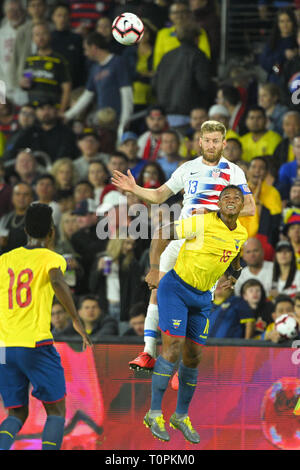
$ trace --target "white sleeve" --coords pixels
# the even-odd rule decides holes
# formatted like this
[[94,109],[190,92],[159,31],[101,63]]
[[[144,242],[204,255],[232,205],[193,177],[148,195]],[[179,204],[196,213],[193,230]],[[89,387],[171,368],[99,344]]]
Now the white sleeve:
[[77,116],[79,114],[86,109],[93,99],[94,95],[94,93],[88,90],[85,90],[77,101],[74,106],[64,113],[64,117],[68,120],[70,120]]
[[132,114],[133,110],[133,93],[132,88],[131,86],[128,86],[120,88],[121,102],[121,110],[118,129],[118,142],[120,142],[124,129],[130,118]]
[[176,169],[171,176],[167,182],[165,183],[174,194],[176,194],[183,189],[184,189],[184,178],[186,174],[186,169],[185,171],[186,163]]

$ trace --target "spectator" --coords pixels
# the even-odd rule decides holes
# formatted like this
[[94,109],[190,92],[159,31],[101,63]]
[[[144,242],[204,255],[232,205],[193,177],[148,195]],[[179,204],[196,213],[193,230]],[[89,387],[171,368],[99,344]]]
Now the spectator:
[[80,202],[86,199],[94,199],[94,188],[90,181],[86,180],[81,180],[76,183],[76,184],[74,188],[74,199],[75,205]]
[[8,142],[11,136],[16,130],[18,126],[18,113],[17,109],[12,101],[7,98],[4,103],[0,101],[0,132],[3,133],[6,140],[4,142]]
[[110,17],[106,15],[104,17],[104,15],[98,19],[96,24],[96,28],[95,31],[100,34],[104,37],[106,41],[108,46],[108,50],[113,54],[122,55],[125,51],[126,50],[124,46],[119,43],[113,38],[112,31],[112,21]]
[[[108,336],[113,335],[113,336],[118,335],[118,326],[116,321],[108,315],[105,312],[100,304],[100,302],[96,296],[88,294],[82,297],[80,300],[78,308],[78,313],[80,317],[87,334],[90,336],[93,342],[98,341]],[[64,336],[70,339],[79,334],[74,329],[72,325],[64,331]]]
[[77,141],[81,154],[81,156],[74,161],[74,167],[78,174],[81,178],[86,179],[88,175],[89,165],[92,160],[97,159],[101,161],[106,165],[109,159],[109,156],[99,151],[100,147],[100,143],[99,136],[94,132],[85,132],[79,136]]
[[[123,57],[128,61],[130,65],[133,87],[133,93],[134,113],[147,109],[152,104],[154,100],[151,81],[154,73],[153,68],[153,50],[157,31],[154,25],[143,17],[144,27],[144,35],[137,45],[127,48],[123,52]],[[135,131],[139,133],[139,127],[137,127],[136,123],[132,123]]]
[[124,133],[121,139],[121,142],[119,146],[119,150],[124,153],[125,153],[128,158],[128,167],[135,178],[137,178],[140,172],[146,163],[146,160],[142,159],[138,157],[139,148],[137,143],[138,139],[137,135],[134,133],[129,131]]
[[275,132],[283,137],[283,130],[282,123],[284,115],[290,110],[287,106],[280,103],[280,93],[281,91],[279,86],[273,83],[264,83],[259,86],[258,91],[258,103],[265,111],[267,119],[267,129]]
[[267,73],[267,81],[275,83],[279,83],[283,67],[287,60],[291,60],[297,53],[297,43],[296,39],[297,29],[297,23],[296,18],[292,9],[287,8],[283,9],[279,9],[276,16],[269,40],[265,46],[259,58],[259,62],[262,67]]
[[300,210],[300,179],[296,179],[290,189],[289,198],[285,207],[283,211],[283,219],[285,218],[285,214],[292,209]]
[[268,325],[272,322],[272,317],[271,315],[274,309],[273,303],[266,298],[266,293],[264,288],[260,281],[251,278],[245,282],[241,287],[241,296],[248,304],[252,312],[255,319],[255,328],[252,336],[257,337],[255,336],[263,333]]
[[[166,53],[160,62],[152,81],[154,91],[158,103],[165,109],[169,125],[183,132],[189,127],[190,115],[191,110],[196,106],[205,107],[209,106],[212,84],[210,70],[210,64],[204,53],[198,49],[196,44],[198,32],[196,28],[192,25],[177,28],[177,36],[180,41],[180,46]],[[178,96],[185,97],[181,100],[178,100]],[[174,76],[178,77],[174,82]]]
[[161,186],[161,185],[165,183],[166,179],[165,175],[160,165],[156,162],[148,162],[144,167],[140,173],[136,181],[138,185],[139,185],[145,188],[157,188]]
[[105,164],[100,160],[95,160],[90,162],[88,170],[88,180],[92,185],[94,189],[94,200],[97,207],[99,205],[101,196],[106,184],[108,184],[109,173],[107,168]]
[[2,217],[0,223],[0,245],[1,253],[7,252],[18,247],[26,245],[27,241],[27,237],[24,230],[25,224],[25,214],[27,209],[33,200],[33,191],[30,185],[26,183],[20,183],[15,185],[13,189],[12,200],[13,210]]
[[84,85],[86,72],[84,67],[85,61],[81,36],[71,31],[70,26],[70,6],[67,4],[62,2],[56,4],[53,8],[51,17],[54,25],[54,30],[51,31],[51,44],[53,51],[54,51],[64,57],[67,61],[69,65],[71,81],[72,81],[72,88],[80,87]]
[[[171,26],[163,28],[158,31],[154,49],[154,69],[156,70],[164,55],[174,49],[180,46],[180,42],[177,36],[178,27],[189,25],[191,24],[192,16],[188,7],[184,1],[180,0],[176,0],[170,5],[169,12],[169,18],[172,24]],[[209,60],[211,57],[211,49],[206,31],[202,28],[200,28],[198,38],[198,47],[205,55]]]
[[20,0],[6,0],[3,2],[4,20],[0,28],[0,80],[6,83],[6,96],[11,99],[13,98],[13,90],[9,78],[9,66],[13,52],[13,48],[17,33],[19,29],[25,20],[25,13]]
[[97,22],[99,18],[107,12],[110,6],[110,0],[104,0],[101,2],[92,2],[89,0],[83,0],[79,4],[77,0],[69,0],[68,4],[70,5],[71,13],[71,28],[77,33],[86,36],[89,32],[94,30]]
[[129,329],[123,333],[123,336],[134,336],[143,337],[144,335],[144,326],[146,315],[147,309],[147,305],[143,302],[138,302],[131,307],[129,314],[129,321],[130,329]]
[[253,334],[255,322],[255,317],[248,303],[243,298],[234,296],[231,288],[226,287],[227,276],[223,275],[219,280],[214,295],[214,303],[212,307],[212,311],[210,317],[210,322],[209,337],[216,338],[241,338],[250,339]]
[[270,164],[270,169],[273,176],[276,183],[278,179],[278,173],[280,168],[284,163],[293,161],[295,157],[292,143],[294,138],[298,135],[300,135],[300,114],[296,111],[289,111],[283,116],[283,120],[282,124],[283,128],[284,136],[283,140],[278,144],[271,159]]
[[242,146],[239,139],[233,138],[228,138],[230,139],[226,139],[227,143],[225,148],[224,149],[223,153],[225,158],[231,162],[237,164],[241,163],[243,162],[241,158],[242,154]]
[[11,185],[6,182],[5,179],[5,170],[3,161],[0,160],[0,221],[2,216],[6,214],[12,210],[12,201],[11,203],[12,195],[12,190],[13,192]]
[[267,130],[266,126],[267,122],[265,111],[261,106],[253,106],[247,111],[246,122],[248,132],[240,138],[243,149],[242,159],[249,162],[255,157],[260,155],[272,155],[282,139],[280,135],[271,130]]
[[25,130],[14,143],[9,153],[9,158],[14,158],[17,152],[21,148],[30,148],[34,151],[45,152],[50,158],[52,162],[63,157],[67,156],[73,159],[77,157],[79,153],[79,150],[76,144],[76,140],[75,135],[69,127],[61,122],[58,116],[58,112],[52,101],[45,100],[39,103],[36,110],[37,124]]
[[295,156],[295,160],[282,164],[279,170],[278,180],[277,187],[281,195],[282,199],[286,201],[288,197],[290,189],[295,180],[300,177],[300,135],[296,135],[292,141],[293,152]]
[[291,209],[286,212],[284,219],[283,235],[285,235],[292,245],[293,247],[297,262],[297,269],[300,270],[300,211],[296,209]]
[[52,174],[55,179],[57,191],[64,191],[73,190],[75,184],[77,183],[78,175],[75,169],[74,163],[69,157],[65,157],[60,159],[56,160],[52,166],[51,171]]
[[[292,96],[295,91],[300,89],[299,88],[300,52],[300,29],[298,24],[297,35],[297,47],[295,55],[286,61],[283,68],[280,79],[281,91],[286,104],[290,108],[294,110],[299,111],[299,105],[298,100],[295,101]],[[298,91],[294,94],[295,99],[299,97]]]
[[31,55],[36,53],[36,48],[32,41],[32,31],[33,25],[41,21],[45,21],[47,9],[47,4],[46,0],[28,0],[27,5],[27,13],[30,19],[31,20],[25,22],[18,30],[13,49],[12,58],[9,67],[9,81],[14,90],[13,100],[18,106],[22,105],[28,101],[27,93],[20,89],[19,83],[23,75],[26,58]]
[[[17,125],[16,130],[13,130],[10,134],[9,139],[5,146],[5,150],[3,150],[3,157],[6,161],[14,158],[13,150],[14,150],[16,146],[16,142],[18,142],[20,138],[24,135],[27,129],[32,127],[35,123],[36,117],[35,110],[34,106],[26,102],[20,109],[18,114],[17,121]],[[1,144],[0,146],[0,156],[1,154]],[[1,137],[0,140],[1,143]]]
[[63,214],[66,212],[72,211],[75,207],[74,193],[73,189],[68,189],[70,190],[57,190],[56,197],[56,201],[58,204],[61,214]]
[[77,217],[77,224],[79,228],[71,237],[71,243],[75,251],[81,258],[84,271],[84,275],[81,281],[81,293],[89,293],[88,284],[88,280],[89,274],[95,259],[96,254],[105,250],[107,242],[108,241],[98,238],[96,230],[98,218],[95,212],[96,208],[93,199],[85,199],[75,205],[75,209],[73,212]]
[[192,149],[192,144],[191,144],[193,136],[196,131],[200,131],[202,125],[208,118],[208,114],[206,108],[193,108],[190,113],[190,120],[189,127],[184,134],[184,138],[181,143],[180,150],[180,155],[184,158],[189,158],[194,155],[191,154]]
[[61,215],[60,209],[58,204],[55,200],[56,189],[56,185],[54,177],[50,174],[41,174],[37,179],[35,185],[35,191],[37,198],[37,202],[47,204],[51,207],[53,211],[52,215],[55,226],[59,226]]
[[211,106],[208,111],[208,116],[210,120],[213,120],[218,121],[224,124],[224,125],[227,130],[225,137],[227,141],[230,138],[234,138],[238,140],[239,136],[236,132],[229,128],[229,121],[230,115],[228,110],[224,105],[216,104],[212,106]]
[[28,92],[29,101],[36,104],[43,100],[47,99],[59,106],[60,112],[62,115],[69,105],[71,89],[72,85],[69,65],[65,58],[53,50],[51,44],[51,35],[50,26],[45,22],[39,22],[34,25],[32,29],[32,39],[37,49],[36,54],[30,55],[26,58],[24,68],[23,76],[19,82],[20,87]]
[[179,135],[176,130],[168,129],[162,133],[161,142],[161,147],[162,157],[157,158],[156,162],[160,165],[165,175],[166,181],[170,178],[172,174],[177,168],[181,160],[179,153],[180,139]]
[[[141,284],[141,275],[138,262],[135,258],[134,253],[134,248],[135,240],[131,239],[116,239],[109,240],[105,253],[100,254],[94,263],[90,273],[89,288],[92,293],[99,295],[101,299],[105,299],[107,307],[108,313],[118,322],[120,334],[124,333],[128,327],[130,307],[140,300]],[[109,265],[107,265],[106,257],[110,258]]]
[[116,149],[117,131],[117,114],[113,108],[108,107],[103,109],[96,113],[96,117],[94,125],[98,134],[100,138],[101,147],[101,151],[105,153],[109,154],[113,153]]
[[272,282],[273,266],[273,262],[264,260],[264,253],[262,245],[260,241],[256,238],[248,238],[248,239],[243,246],[243,259],[246,263],[246,267],[243,269],[241,274],[235,285],[235,290],[234,288],[235,295],[240,295],[241,285],[247,280],[252,278],[260,281],[264,288],[267,294],[271,290]]
[[15,166],[15,170],[21,182],[27,183],[32,186],[41,175],[41,173],[38,169],[37,162],[31,149],[21,149],[18,153],[16,157]]
[[105,38],[100,33],[90,33],[84,41],[84,50],[87,57],[94,62],[89,72],[89,76],[86,85],[85,90],[75,105],[65,113],[65,118],[69,120],[73,118],[87,107],[92,102],[95,96],[96,102],[96,109],[100,110],[107,107],[113,108],[117,112],[119,122],[118,135],[120,139],[124,128],[128,122],[133,109],[133,100],[131,83],[126,62],[121,56],[114,55],[109,52]]
[[282,201],[279,193],[274,187],[267,184],[265,180],[268,172],[268,165],[266,160],[262,157],[256,157],[251,160],[247,173],[247,178],[248,184],[256,201],[256,211],[254,217],[240,217],[239,219],[243,226],[247,229],[249,237],[256,237],[261,241],[264,252],[264,259],[271,261],[274,255],[274,246],[278,240],[282,209]]
[[230,85],[224,85],[218,88],[217,95],[217,104],[226,106],[230,116],[229,121],[229,129],[231,129],[240,135],[246,134],[247,130],[245,123],[245,118],[246,108],[245,104],[242,100],[239,90],[235,87]]
[[164,109],[160,106],[154,105],[150,107],[149,106],[146,117],[146,121],[147,131],[140,136],[138,140],[139,153],[139,157],[146,160],[156,160],[161,154],[160,146],[161,142],[161,136],[163,131],[167,129],[168,123]]
[[276,250],[273,267],[272,288],[268,295],[275,299],[280,294],[285,294],[291,297],[295,296],[300,287],[300,272],[297,268],[297,263],[293,248],[290,242],[283,240],[276,245]]
[[60,339],[59,338],[59,336],[64,334],[65,329],[70,327],[71,323],[70,317],[64,308],[62,304],[56,299],[54,299],[51,312],[51,323],[52,327],[51,332],[53,336],[54,340]]
[[294,316],[294,303],[292,299],[287,295],[281,293],[275,300],[274,310],[271,316],[272,316],[273,322],[268,325],[264,333],[262,333],[259,339],[271,341],[274,343],[277,343],[284,340],[280,335],[275,328],[275,322],[277,318],[284,314],[288,314],[289,315]]

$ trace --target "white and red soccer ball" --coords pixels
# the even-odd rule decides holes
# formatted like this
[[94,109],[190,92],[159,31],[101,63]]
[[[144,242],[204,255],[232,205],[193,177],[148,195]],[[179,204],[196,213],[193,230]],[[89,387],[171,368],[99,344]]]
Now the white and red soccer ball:
[[276,319],[275,324],[275,328],[282,337],[286,339],[291,339],[295,338],[298,334],[298,326],[296,321],[295,318],[287,314],[282,314]]
[[117,42],[123,45],[132,45],[138,43],[142,39],[144,32],[144,25],[139,17],[132,13],[123,13],[114,19],[112,26],[112,33]]

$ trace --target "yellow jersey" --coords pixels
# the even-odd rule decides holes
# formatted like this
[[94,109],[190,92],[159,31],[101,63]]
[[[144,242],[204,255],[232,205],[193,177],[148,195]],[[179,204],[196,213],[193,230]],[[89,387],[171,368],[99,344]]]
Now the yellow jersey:
[[277,133],[273,131],[269,130],[258,140],[256,141],[253,140],[252,133],[250,132],[240,137],[240,141],[242,145],[243,149],[242,158],[244,161],[251,162],[252,159],[257,156],[272,156],[276,148],[283,138]]
[[182,246],[175,265],[174,270],[183,281],[195,288],[202,291],[206,291],[212,289],[218,280],[224,273],[227,269],[232,261],[237,256],[248,237],[247,231],[237,219],[237,225],[234,230],[230,230],[222,220],[217,212],[209,212],[211,213],[197,215],[184,219],[175,222],[176,230],[178,238],[187,238]]
[[67,266],[65,259],[60,255],[46,248],[32,248],[20,247],[4,254],[0,258],[0,345],[8,347],[29,347],[33,348],[39,345],[38,343],[53,339],[51,331],[51,312],[54,293],[49,276],[49,271],[54,268],[60,268],[64,274]]
[[[180,42],[177,37],[175,27],[171,26],[172,27],[166,27],[159,30],[156,39],[154,49],[154,53],[153,64],[154,70],[156,70],[163,56],[168,52],[180,46]],[[205,29],[201,28],[199,34],[198,47],[206,56],[209,60],[211,57],[211,51],[208,36]]]

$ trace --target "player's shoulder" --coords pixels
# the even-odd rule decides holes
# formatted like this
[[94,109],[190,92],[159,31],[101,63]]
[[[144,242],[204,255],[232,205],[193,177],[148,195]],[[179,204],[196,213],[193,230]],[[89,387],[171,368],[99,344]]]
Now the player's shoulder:
[[181,171],[187,171],[187,172],[191,171],[195,171],[199,170],[199,166],[203,165],[202,164],[202,156],[199,156],[191,160],[189,160],[185,162],[177,168],[181,168]]

